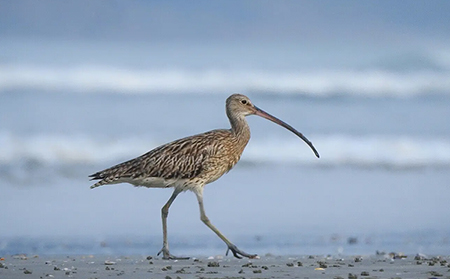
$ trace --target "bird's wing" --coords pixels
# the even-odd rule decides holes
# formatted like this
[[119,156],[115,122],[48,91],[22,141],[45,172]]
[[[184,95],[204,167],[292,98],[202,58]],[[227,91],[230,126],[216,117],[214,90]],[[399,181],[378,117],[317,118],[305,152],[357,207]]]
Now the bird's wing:
[[96,173],[90,176],[92,180],[102,180],[92,186],[95,187],[116,182],[122,179],[160,178],[165,180],[172,179],[187,179],[194,178],[202,172],[206,160],[215,154],[215,145],[210,142],[215,140],[206,133],[177,140],[154,149],[141,156]]

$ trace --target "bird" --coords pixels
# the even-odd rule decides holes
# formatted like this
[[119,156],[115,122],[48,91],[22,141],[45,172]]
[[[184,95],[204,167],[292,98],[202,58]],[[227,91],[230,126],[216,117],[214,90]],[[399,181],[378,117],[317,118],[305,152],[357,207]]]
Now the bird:
[[161,209],[163,236],[163,246],[157,255],[162,253],[163,259],[175,260],[180,259],[188,259],[188,257],[178,257],[171,254],[169,250],[167,227],[167,220],[170,206],[181,192],[191,191],[196,195],[199,205],[201,221],[215,233],[227,245],[226,256],[230,250],[235,258],[245,257],[250,258],[256,258],[257,254],[250,254],[241,250],[223,235],[211,222],[205,212],[203,201],[203,194],[204,186],[215,181],[232,169],[239,160],[250,138],[250,129],[245,117],[251,115],[257,115],[273,122],[289,130],[302,139],[312,150],[317,158],[321,157],[313,144],[301,133],[283,121],[255,106],[247,96],[240,94],[233,94],[226,99],[226,113],[232,128],[226,129],[218,129],[176,140],[158,147],[138,157],[90,175],[91,180],[100,180],[91,186],[92,189],[104,185],[124,183],[151,188],[174,188],[173,192],[169,199]]

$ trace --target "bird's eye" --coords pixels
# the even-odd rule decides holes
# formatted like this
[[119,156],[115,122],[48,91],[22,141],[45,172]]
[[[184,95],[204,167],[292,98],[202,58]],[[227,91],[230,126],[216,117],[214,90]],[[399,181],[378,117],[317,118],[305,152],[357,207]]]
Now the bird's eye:
[[248,103],[247,100],[241,100],[241,103],[245,105]]

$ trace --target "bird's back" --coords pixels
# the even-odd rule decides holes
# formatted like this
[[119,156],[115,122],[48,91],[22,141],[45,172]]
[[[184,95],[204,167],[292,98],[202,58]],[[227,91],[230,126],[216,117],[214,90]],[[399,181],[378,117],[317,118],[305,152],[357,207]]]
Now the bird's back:
[[239,159],[245,145],[241,148],[235,144],[236,139],[230,130],[214,130],[208,132],[180,139],[158,147],[134,159],[127,161],[91,175],[92,180],[101,180],[90,187],[93,188],[108,184],[127,182],[136,186],[159,187],[172,187],[176,182],[185,181],[196,180],[196,183],[205,184],[209,183],[217,179],[234,166]]

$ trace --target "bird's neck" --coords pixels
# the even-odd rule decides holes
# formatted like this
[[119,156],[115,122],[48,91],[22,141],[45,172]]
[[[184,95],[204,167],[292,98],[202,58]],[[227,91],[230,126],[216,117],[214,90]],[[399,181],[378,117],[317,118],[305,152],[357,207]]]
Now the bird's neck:
[[229,118],[231,126],[231,131],[238,141],[238,145],[242,145],[242,149],[245,147],[248,142],[250,138],[250,129],[248,124],[245,118],[245,116],[233,116]]

